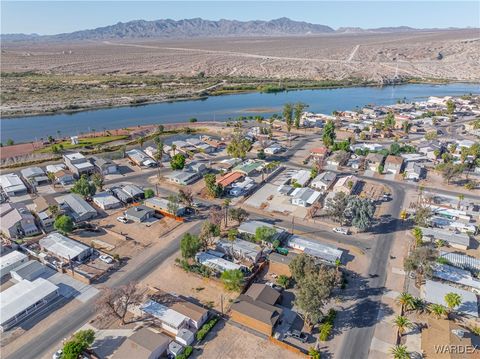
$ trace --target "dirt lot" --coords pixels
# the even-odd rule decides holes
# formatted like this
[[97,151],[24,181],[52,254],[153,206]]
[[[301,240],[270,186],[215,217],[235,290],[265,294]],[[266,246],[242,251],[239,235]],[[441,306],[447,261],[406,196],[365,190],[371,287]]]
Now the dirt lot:
[[218,325],[207,337],[206,343],[202,348],[201,353],[194,351],[193,358],[206,358],[211,359],[220,358],[224,359],[251,358],[261,359],[274,358],[290,359],[291,358],[304,358],[304,357],[291,352],[278,346],[270,341],[251,333],[241,329],[231,324],[227,323],[222,326]]
[[148,102],[162,101],[168,98],[197,96],[204,88],[213,93],[226,93],[243,89],[256,90],[266,84],[271,85],[280,78],[303,82],[299,85],[291,83],[292,87],[325,86],[329,83],[307,85],[307,81],[334,81],[333,85],[345,85],[364,81],[380,83],[393,79],[404,78],[478,80],[480,75],[476,68],[479,59],[477,30],[463,30],[407,32],[401,33],[335,34],[299,37],[232,38],[227,41],[223,38],[184,40],[149,40],[99,41],[60,43],[2,43],[2,73],[30,71],[34,74],[18,76],[2,76],[3,114],[18,114],[119,105],[128,105],[137,101]]
[[199,276],[186,272],[175,264],[175,258],[181,258],[179,250],[177,254],[172,256],[143,281],[143,284],[155,287],[168,292],[172,292],[197,299],[204,305],[212,304],[215,309],[221,311],[221,297],[223,294],[224,309],[224,313],[230,304],[230,301],[237,297],[238,293],[225,291],[221,282],[199,277]]
[[[98,232],[81,231],[72,235],[73,238],[88,245],[95,245],[93,246],[112,255],[117,254],[121,257],[131,257],[143,250],[143,249],[152,245],[161,240],[163,236],[182,224],[169,218],[162,218],[153,222],[143,223],[135,223],[131,221],[126,224],[118,222],[116,218],[121,215],[120,211],[105,218],[98,220],[97,223],[102,229]],[[132,240],[124,240],[126,235]]]
[[[221,38],[186,40],[109,41],[46,44],[10,43],[2,44],[2,71],[45,71],[57,73],[104,73],[136,71],[157,74],[190,76],[204,70],[206,76],[225,75],[278,78],[280,73],[285,78],[342,78],[349,77],[376,78],[394,76],[398,64],[398,74],[412,76],[468,79],[479,76],[478,71],[473,71],[475,62],[479,57],[475,41],[464,41],[478,36],[477,30],[462,30],[417,32],[382,34],[342,34],[301,37],[237,38],[226,40]],[[437,54],[442,52],[443,60],[437,60]]]

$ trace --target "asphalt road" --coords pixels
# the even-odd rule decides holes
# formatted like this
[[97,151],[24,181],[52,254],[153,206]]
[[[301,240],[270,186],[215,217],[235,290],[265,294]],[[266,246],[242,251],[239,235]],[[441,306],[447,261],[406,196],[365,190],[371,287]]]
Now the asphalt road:
[[[19,349],[3,359],[36,359],[41,357],[47,353],[55,345],[64,338],[68,338],[74,331],[88,321],[95,313],[95,306],[96,296],[81,305],[67,317],[59,319],[57,323],[45,329],[43,333],[33,338]],[[167,259],[171,256],[178,250],[181,236],[178,236],[165,247],[148,257],[141,266],[130,269],[106,283],[110,287],[121,286],[133,281],[140,281],[152,272]],[[199,222],[188,232],[193,233],[199,233],[201,223]],[[55,316],[55,313],[50,314]]]
[[351,313],[350,326],[339,350],[334,356],[343,359],[355,358],[359,359],[368,358],[371,342],[374,334],[375,326],[381,318],[379,315],[381,307],[380,300],[383,292],[387,274],[387,266],[390,252],[395,235],[395,231],[399,230],[400,224],[396,221],[399,217],[405,193],[401,187],[392,187],[393,193],[393,198],[390,204],[390,212],[392,221],[384,224],[380,228],[380,232],[385,233],[377,236],[371,256],[369,271],[370,276],[368,285],[366,289],[359,288],[356,292],[357,301],[354,308]]

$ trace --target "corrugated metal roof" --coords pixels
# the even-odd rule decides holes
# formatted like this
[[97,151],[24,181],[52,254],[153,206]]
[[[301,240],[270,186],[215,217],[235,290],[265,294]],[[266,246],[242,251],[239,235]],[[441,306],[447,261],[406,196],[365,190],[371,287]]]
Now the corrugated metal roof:
[[316,241],[303,237],[296,235],[294,235],[289,238],[288,243],[288,247],[295,248],[301,250],[305,253],[331,263],[334,263],[337,259],[340,260],[342,256],[343,251],[333,247],[325,245]]
[[0,324],[2,325],[21,313],[34,304],[58,290],[58,287],[50,282],[42,278],[38,278],[32,282],[27,280],[23,280],[11,287],[3,291],[0,297]]
[[453,265],[464,269],[468,269],[476,272],[480,272],[480,259],[466,255],[457,253],[446,252],[442,251],[439,256],[446,259]]
[[39,240],[40,246],[50,252],[64,259],[74,259],[78,256],[85,252],[90,250],[90,247],[71,239],[56,232],[54,232]]
[[455,309],[455,311],[459,312],[476,317],[478,317],[478,304],[477,297],[474,293],[464,290],[445,284],[438,282],[427,280],[424,286],[422,293],[424,298],[427,302],[436,304],[445,305],[445,295],[449,293],[456,293],[460,295],[462,302],[460,306]]

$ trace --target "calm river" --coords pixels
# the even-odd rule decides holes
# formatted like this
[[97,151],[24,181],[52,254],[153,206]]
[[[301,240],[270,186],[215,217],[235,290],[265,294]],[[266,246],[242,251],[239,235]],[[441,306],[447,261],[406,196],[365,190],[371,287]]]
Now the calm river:
[[405,98],[410,101],[426,99],[430,96],[461,95],[471,93],[480,93],[480,84],[460,84],[456,83],[443,85],[426,85],[422,84],[393,86],[379,88],[373,87],[366,87],[293,91],[274,94],[260,93],[252,93],[213,97],[203,100],[162,103],[131,107],[112,108],[79,112],[70,114],[44,115],[40,116],[24,117],[0,120],[1,132],[1,139],[3,143],[10,138],[17,142],[28,142],[36,139],[45,138],[49,135],[56,136],[58,129],[62,135],[77,135],[82,132],[97,130],[121,128],[136,125],[187,122],[189,118],[194,117],[200,121],[217,120],[224,120],[242,115],[260,115],[267,116],[272,113],[276,112],[280,113],[284,103],[301,101],[309,105],[309,111],[329,114],[335,110],[351,110],[369,104],[381,105],[394,103],[398,100]]

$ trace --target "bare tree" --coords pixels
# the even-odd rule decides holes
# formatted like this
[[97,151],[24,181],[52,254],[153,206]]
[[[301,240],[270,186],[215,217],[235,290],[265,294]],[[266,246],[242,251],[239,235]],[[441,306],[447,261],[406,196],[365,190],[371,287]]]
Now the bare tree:
[[121,320],[122,324],[128,324],[125,320],[129,307],[141,304],[144,299],[144,291],[136,282],[131,282],[124,286],[103,289],[103,293],[96,303],[98,314],[107,317],[114,317]]
[[184,188],[179,190],[179,196],[178,194],[179,201],[187,207],[192,207],[194,201],[193,196],[192,190],[190,188],[186,187]]
[[214,224],[220,226],[222,222],[224,215],[224,213],[220,206],[212,206],[210,209],[209,217],[209,221]]

